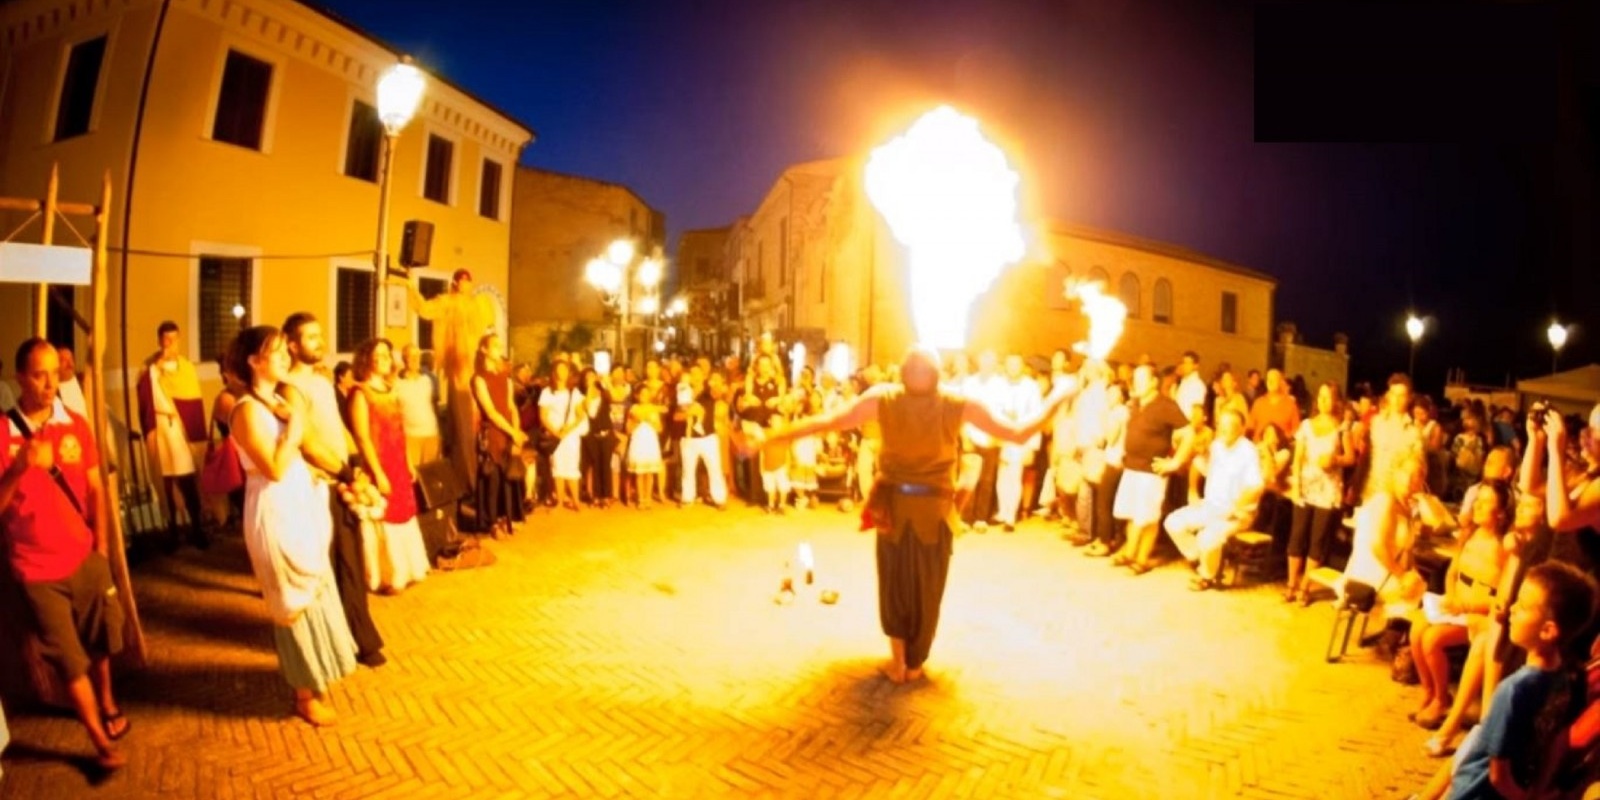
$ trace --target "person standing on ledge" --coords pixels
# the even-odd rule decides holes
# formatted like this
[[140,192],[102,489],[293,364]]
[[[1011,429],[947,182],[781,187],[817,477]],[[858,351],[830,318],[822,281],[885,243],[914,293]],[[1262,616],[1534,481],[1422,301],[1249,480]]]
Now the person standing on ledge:
[[440,389],[447,402],[444,430],[446,452],[467,486],[476,485],[478,452],[476,432],[478,421],[471,385],[475,372],[475,357],[480,340],[495,325],[496,315],[493,302],[487,295],[475,294],[472,274],[465,268],[453,272],[449,292],[426,299],[412,282],[405,281],[412,307],[419,318],[434,322],[434,346],[437,366],[443,380]]
[[997,419],[982,403],[969,401],[940,387],[940,357],[932,348],[915,347],[905,356],[900,369],[900,382],[874,386],[849,404],[776,430],[747,429],[743,449],[754,451],[765,445],[828,432],[852,429],[874,421],[882,428],[882,442],[872,496],[868,498],[864,518],[877,528],[876,554],[881,624],[890,641],[891,659],[881,670],[895,684],[921,678],[936,630],[951,556],[954,533],[960,525],[954,502],[956,471],[962,427],[967,424],[998,440],[1019,445],[1038,433],[1070,393],[1070,387],[1060,386],[1028,418],[1014,422]]

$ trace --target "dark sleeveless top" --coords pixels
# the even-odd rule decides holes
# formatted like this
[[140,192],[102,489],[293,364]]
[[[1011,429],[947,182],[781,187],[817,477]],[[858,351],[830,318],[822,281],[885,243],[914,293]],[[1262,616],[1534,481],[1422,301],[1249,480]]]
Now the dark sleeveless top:
[[[508,371],[497,374],[479,371],[478,377],[484,380],[492,406],[504,419],[514,422],[517,418],[510,405],[510,375]],[[491,456],[498,460],[509,453],[511,446],[511,437],[487,419],[487,415],[481,415],[479,424],[486,451]]]
[[960,436],[965,399],[941,390],[924,394],[912,394],[897,385],[883,391],[878,400],[877,420],[882,434],[877,479],[879,485],[912,484],[934,487],[943,491],[937,494],[905,494],[890,490],[875,492],[874,514],[881,534],[897,539],[908,528],[924,545],[938,542],[945,531],[952,532],[959,526],[953,494],[960,449]]
[[766,401],[778,395],[779,389],[776,379],[758,380],[753,381],[751,394],[758,401],[757,405],[741,410],[740,417],[764,427],[768,425],[774,410],[766,405]]

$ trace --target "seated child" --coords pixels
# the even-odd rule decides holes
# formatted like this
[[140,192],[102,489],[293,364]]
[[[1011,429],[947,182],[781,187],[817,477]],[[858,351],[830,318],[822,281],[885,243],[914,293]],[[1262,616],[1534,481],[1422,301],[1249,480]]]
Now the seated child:
[[1541,778],[1542,759],[1556,742],[1558,727],[1544,724],[1549,718],[1571,719],[1581,691],[1562,662],[1562,651],[1569,639],[1584,628],[1594,612],[1596,589],[1593,579],[1565,564],[1553,562],[1531,568],[1509,613],[1508,624],[1511,643],[1526,650],[1526,665],[1499,683],[1481,724],[1470,731],[1450,771],[1440,769],[1421,797],[1432,799],[1442,797],[1447,787],[1452,800],[1526,798]]

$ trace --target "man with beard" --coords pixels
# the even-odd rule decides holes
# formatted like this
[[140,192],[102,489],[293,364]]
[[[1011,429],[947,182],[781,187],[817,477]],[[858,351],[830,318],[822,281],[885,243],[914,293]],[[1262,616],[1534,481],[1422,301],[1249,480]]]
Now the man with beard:
[[384,643],[370,615],[364,572],[364,562],[358,522],[344,506],[332,483],[349,481],[354,473],[349,460],[353,449],[340,412],[340,402],[331,377],[322,366],[326,351],[324,335],[319,321],[311,313],[299,312],[288,317],[282,328],[292,361],[287,380],[307,412],[307,428],[302,447],[304,458],[319,474],[319,491],[327,495],[333,522],[332,558],[336,581],[346,618],[358,648],[358,661],[372,668],[386,663],[382,650]]

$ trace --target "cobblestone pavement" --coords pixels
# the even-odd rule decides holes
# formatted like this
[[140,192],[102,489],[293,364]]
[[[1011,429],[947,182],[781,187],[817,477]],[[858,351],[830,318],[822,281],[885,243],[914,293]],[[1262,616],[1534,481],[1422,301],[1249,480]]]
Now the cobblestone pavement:
[[[1420,786],[1432,764],[1419,751],[1426,734],[1404,720],[1417,690],[1395,684],[1368,652],[1331,666],[1321,659],[1333,611],[1284,606],[1271,585],[1195,596],[1180,565],[1137,578],[1073,551],[1045,524],[958,539],[943,620],[925,682],[895,688],[874,672],[884,646],[877,627],[871,543],[850,518],[829,508],[772,518],[750,509],[539,513],[517,537],[493,546],[501,561],[485,569],[438,575],[400,596],[372,598],[391,662],[343,681],[333,694],[342,722],[318,731],[293,718],[240,540],[150,563],[135,571],[154,656],[149,669],[122,674],[119,690],[135,728],[124,744],[132,765],[105,779],[81,765],[91,750],[75,721],[12,710],[13,743],[5,758],[2,798],[117,797],[780,797],[1363,798],[1400,796]],[[787,607],[773,603],[784,566],[802,540],[815,547],[819,583]],[[821,587],[842,593],[836,606],[818,602]]]

